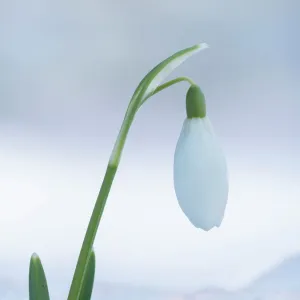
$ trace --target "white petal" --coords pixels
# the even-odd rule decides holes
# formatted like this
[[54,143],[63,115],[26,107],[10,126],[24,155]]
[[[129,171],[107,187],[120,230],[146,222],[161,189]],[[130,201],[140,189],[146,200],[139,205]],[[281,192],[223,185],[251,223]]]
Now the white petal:
[[201,228],[207,231],[216,226],[219,227],[223,219],[228,197],[228,184],[226,160],[215,135],[209,119],[206,117],[202,118],[185,119],[182,130],[176,147],[174,159],[174,185],[176,194],[180,207],[193,225],[198,228]]

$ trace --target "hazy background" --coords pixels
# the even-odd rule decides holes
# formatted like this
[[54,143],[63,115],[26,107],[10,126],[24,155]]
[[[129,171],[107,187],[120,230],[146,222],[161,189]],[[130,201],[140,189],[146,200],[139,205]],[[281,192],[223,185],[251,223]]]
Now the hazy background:
[[[175,197],[172,180],[173,154],[185,115],[185,96],[187,85],[182,83],[152,98],[139,112],[128,137],[122,159],[95,243],[97,262],[96,281],[160,288],[176,291],[188,292],[212,286],[229,289],[240,289],[278,262],[300,252],[300,155],[300,100],[300,65],[299,52],[300,2],[296,0],[239,1],[165,0],[144,1],[132,0],[95,1],[43,0],[1,0],[0,6],[0,291],[13,290],[6,299],[24,299],[27,294],[28,263],[32,252],[37,252],[43,261],[53,299],[65,299],[86,228],[104,173],[107,162],[131,95],[142,77],[156,64],[176,51],[200,42],[207,42],[211,47],[186,62],[170,76],[189,76],[200,85],[206,96],[209,116],[222,142],[228,161],[230,176],[230,195],[223,226],[208,233],[193,228],[180,210]],[[13,296],[15,285],[20,286],[21,294]]]

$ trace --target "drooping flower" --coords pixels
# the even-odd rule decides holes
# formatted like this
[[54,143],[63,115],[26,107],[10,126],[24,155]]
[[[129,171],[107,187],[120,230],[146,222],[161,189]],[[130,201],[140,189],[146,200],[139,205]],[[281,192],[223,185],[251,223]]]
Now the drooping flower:
[[186,105],[187,117],[184,121],[183,126],[176,148],[174,158],[174,182],[175,192],[180,206],[183,211],[192,224],[196,227],[208,231],[214,227],[219,227],[223,219],[228,197],[228,180],[226,160],[209,119],[206,115],[205,97],[198,86],[192,85],[187,92],[186,101]]

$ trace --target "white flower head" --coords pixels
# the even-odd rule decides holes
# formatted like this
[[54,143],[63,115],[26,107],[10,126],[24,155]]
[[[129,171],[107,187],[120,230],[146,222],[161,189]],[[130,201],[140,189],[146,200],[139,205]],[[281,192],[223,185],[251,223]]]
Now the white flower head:
[[228,181],[226,160],[208,117],[206,115],[205,99],[199,87],[194,85],[190,87],[186,97],[187,117],[184,122],[182,130],[176,147],[174,159],[174,185],[177,198],[180,206],[183,211],[192,224],[196,227],[208,231],[214,227],[219,227],[223,219],[228,197]]

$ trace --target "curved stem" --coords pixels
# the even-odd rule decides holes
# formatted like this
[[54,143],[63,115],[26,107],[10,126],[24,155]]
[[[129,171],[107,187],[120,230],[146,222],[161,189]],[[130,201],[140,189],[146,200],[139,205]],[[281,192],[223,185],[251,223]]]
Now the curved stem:
[[86,270],[87,263],[92,250],[93,244],[105,206],[108,195],[118,167],[124,145],[125,145],[126,138],[136,113],[142,104],[149,98],[155,94],[169,87],[170,86],[182,81],[186,81],[193,85],[194,83],[191,79],[184,77],[179,77],[157,87],[154,92],[140,102],[136,101],[132,101],[130,102],[126,113],[117,139],[108,164],[101,188],[96,201],[88,226],[84,239],[77,263],[70,289],[68,297],[68,300],[78,300]]
[[140,103],[139,107],[143,105],[148,99],[149,98],[155,94],[173,85],[182,81],[186,81],[191,85],[195,85],[194,81],[191,79],[187,77],[178,77],[163,84],[157,87],[153,93],[147,97]]

